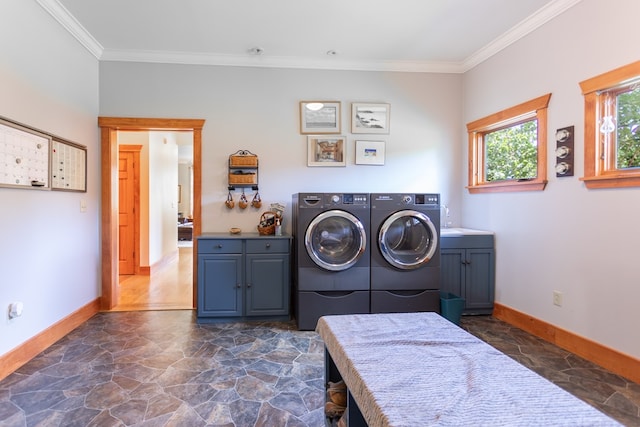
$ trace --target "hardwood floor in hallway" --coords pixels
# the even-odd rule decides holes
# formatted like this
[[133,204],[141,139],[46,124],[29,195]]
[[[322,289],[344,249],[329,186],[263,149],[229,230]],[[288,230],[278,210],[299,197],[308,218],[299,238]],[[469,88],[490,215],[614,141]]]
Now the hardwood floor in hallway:
[[193,247],[179,246],[177,259],[160,270],[149,275],[134,275],[120,276],[118,301],[112,311],[168,310],[179,309],[192,309],[193,293]]

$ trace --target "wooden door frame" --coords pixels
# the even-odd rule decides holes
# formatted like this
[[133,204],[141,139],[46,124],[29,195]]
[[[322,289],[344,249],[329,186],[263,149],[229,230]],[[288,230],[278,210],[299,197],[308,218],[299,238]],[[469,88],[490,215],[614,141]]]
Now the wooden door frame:
[[[167,119],[145,118],[99,117],[98,124],[101,129],[101,179],[102,183],[101,210],[101,239],[102,269],[101,281],[102,293],[100,299],[100,306],[102,310],[112,310],[118,300],[118,253],[117,244],[118,222],[118,154],[117,131],[193,131],[193,139],[193,254],[197,253],[197,241],[195,237],[201,233],[201,164],[202,130],[205,120],[199,119]],[[197,263],[194,259],[193,266],[193,308],[196,308],[197,294]]]

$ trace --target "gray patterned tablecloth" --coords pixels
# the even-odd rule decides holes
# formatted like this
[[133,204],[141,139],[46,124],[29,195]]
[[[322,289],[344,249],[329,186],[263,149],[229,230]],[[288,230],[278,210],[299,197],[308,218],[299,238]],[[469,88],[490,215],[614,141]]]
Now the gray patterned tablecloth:
[[440,426],[620,426],[617,422],[435,313],[394,313],[326,316],[320,318],[316,328],[369,426],[417,427]]

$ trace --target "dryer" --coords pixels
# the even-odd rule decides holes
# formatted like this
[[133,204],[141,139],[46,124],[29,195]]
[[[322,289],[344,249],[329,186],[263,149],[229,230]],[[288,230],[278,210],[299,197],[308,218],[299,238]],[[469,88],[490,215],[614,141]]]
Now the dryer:
[[294,266],[293,279],[293,288],[294,314],[299,330],[314,330],[320,316],[331,314],[369,313],[370,271],[370,206],[368,194],[343,193],[299,193],[293,195]]
[[440,218],[440,194],[426,193],[379,193],[370,195],[371,201],[371,228],[373,241],[371,251],[371,313],[391,312],[440,311],[440,251],[439,240]]

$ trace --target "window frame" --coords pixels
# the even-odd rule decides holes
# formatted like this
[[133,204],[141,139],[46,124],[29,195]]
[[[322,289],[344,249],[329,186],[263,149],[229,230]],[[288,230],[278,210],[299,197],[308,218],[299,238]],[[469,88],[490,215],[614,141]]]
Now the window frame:
[[[547,182],[547,111],[551,93],[549,93],[477,120],[467,124],[467,129],[469,141],[469,153],[468,186],[466,187],[471,194],[484,193],[526,191],[541,191],[545,189]],[[537,174],[536,178],[524,180],[508,180],[491,182],[485,181],[485,152],[484,135],[492,132],[519,124],[531,120],[537,120]]]
[[580,178],[588,189],[607,188],[636,187],[640,186],[640,169],[630,169],[626,170],[618,169],[615,164],[615,155],[617,151],[614,138],[607,137],[603,140],[598,124],[604,99],[611,94],[620,93],[622,88],[640,78],[640,60],[604,73],[579,83],[584,99],[584,176]]

